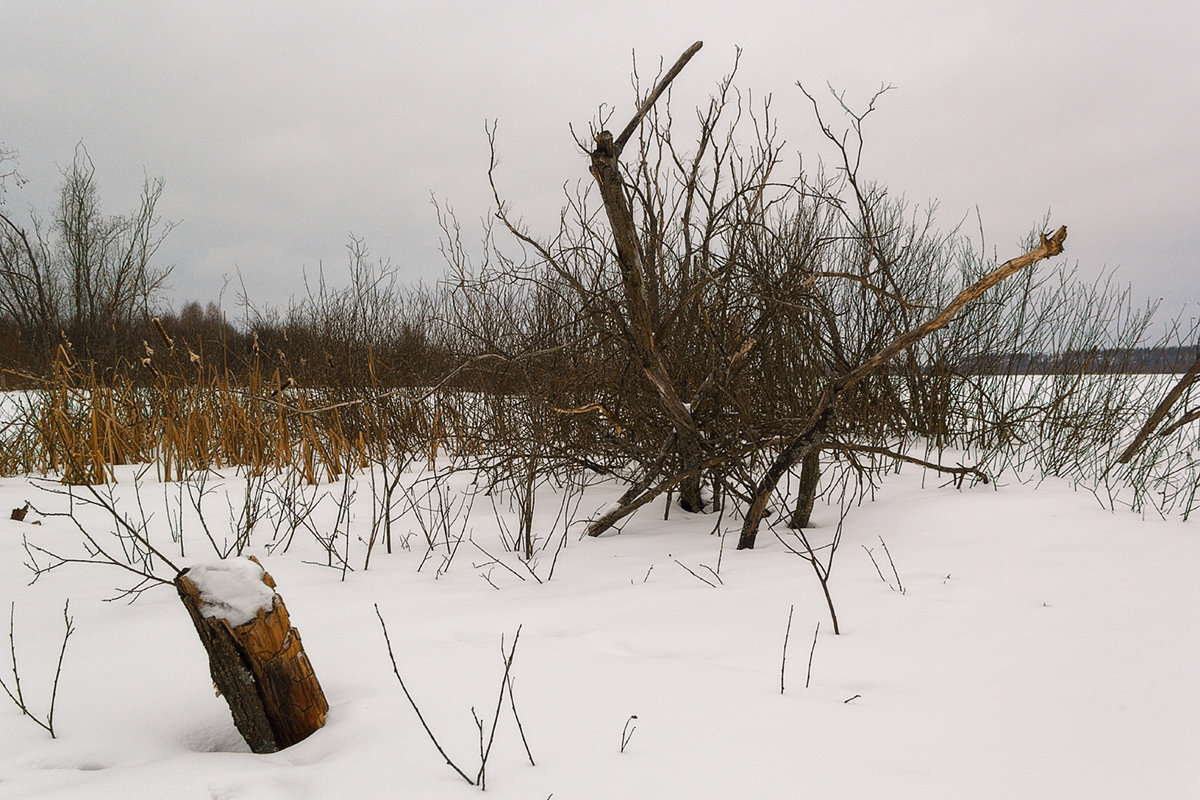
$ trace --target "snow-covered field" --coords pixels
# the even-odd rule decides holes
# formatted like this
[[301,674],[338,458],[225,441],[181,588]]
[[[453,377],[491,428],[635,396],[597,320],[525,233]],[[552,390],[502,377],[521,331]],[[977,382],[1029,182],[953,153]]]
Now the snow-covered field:
[[[79,533],[66,517],[7,519],[26,499],[45,512],[66,504],[20,477],[0,481],[0,603],[14,602],[15,644],[24,695],[35,713],[45,714],[62,634],[62,608],[68,597],[76,632],[69,640],[57,698],[54,740],[0,696],[0,796],[7,798],[468,798],[477,794],[439,757],[393,675],[375,606],[386,621],[401,675],[449,756],[473,776],[479,765],[479,736],[472,709],[490,726],[503,673],[502,651],[521,628],[512,670],[515,705],[536,766],[529,764],[507,699],[487,766],[487,794],[525,800],[584,798],[1200,798],[1200,531],[1195,523],[1113,513],[1057,482],[954,490],[907,468],[886,482],[876,501],[850,511],[830,583],[843,631],[835,637],[813,569],[765,532],[754,551],[738,552],[711,532],[717,518],[647,507],[616,536],[594,540],[568,536],[550,580],[540,583],[500,546],[491,503],[479,499],[465,531],[513,572],[465,541],[447,566],[443,551],[427,560],[421,532],[390,556],[376,548],[368,571],[361,570],[370,521],[367,480],[357,482],[348,574],[325,566],[327,555],[302,526],[288,551],[265,548],[278,533],[263,519],[249,547],[275,579],[330,702],[327,726],[302,743],[272,755],[251,755],[212,689],[204,651],[172,586],[152,589],[135,602],[104,602],[132,580],[116,568],[67,563],[30,585],[22,537],[57,552],[80,554]],[[141,484],[153,540],[177,555],[163,503],[176,489],[156,484],[150,469]],[[210,526],[242,507],[246,482],[210,480]],[[534,569],[545,580],[554,549],[552,498],[539,500],[538,533],[551,541]],[[184,518],[185,563],[214,557],[195,521]],[[333,500],[312,512],[318,531],[336,528]],[[813,534],[830,535],[837,511],[818,506]],[[79,509],[80,522],[99,535],[110,526],[95,509]],[[616,488],[592,489],[582,510],[613,500]],[[793,605],[784,694],[780,688],[784,634]],[[119,488],[128,502],[134,473],[123,470]],[[7,653],[0,653],[0,675],[12,684]],[[397,534],[418,530],[404,517]]]

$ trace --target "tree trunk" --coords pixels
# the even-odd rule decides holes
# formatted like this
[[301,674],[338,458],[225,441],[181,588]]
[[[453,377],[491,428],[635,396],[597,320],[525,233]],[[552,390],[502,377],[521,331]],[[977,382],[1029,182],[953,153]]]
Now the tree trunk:
[[673,425],[680,471],[689,474],[679,485],[681,507],[690,512],[704,511],[701,489],[703,477],[698,467],[703,457],[702,439],[691,410],[683,403],[669,375],[655,341],[645,282],[645,270],[632,211],[629,204],[619,162],[622,149],[659,97],[703,44],[697,41],[684,52],[641,105],[625,128],[615,139],[608,130],[596,134],[596,147],[591,156],[591,172],[598,186],[615,241],[625,297],[625,310],[629,342],[647,377],[655,388],[661,409]]
[[[270,608],[259,608],[251,620],[231,626],[228,616],[240,621],[234,612],[220,617],[222,598],[212,596],[208,588],[197,586],[185,568],[176,577],[175,584],[209,656],[210,670],[214,683],[229,705],[235,725],[254,753],[276,752],[302,740],[323,726],[328,705],[315,674],[304,652],[298,631],[292,627],[283,599],[276,593],[269,600]],[[269,574],[262,570],[260,575],[250,575],[272,590],[276,587]]]
[[752,501],[745,515],[737,549],[753,549],[759,527],[766,513],[769,502],[778,483],[789,470],[813,450],[819,450],[834,419],[834,398],[828,390],[823,396],[818,406],[819,411],[810,424],[784,448],[771,463],[756,485]]
[[789,524],[790,529],[803,529],[809,526],[811,515],[815,502],[820,476],[820,447],[814,447],[803,458],[801,468],[799,491],[799,496]]
[[632,211],[629,206],[619,164],[620,146],[615,143],[610,132],[602,131],[596,137],[597,145],[591,156],[591,172],[597,183],[614,236],[624,291],[626,320],[630,345],[648,379],[655,389],[660,407],[673,426],[681,471],[690,474],[679,486],[681,507],[690,512],[704,511],[701,492],[702,476],[697,468],[703,456],[701,437],[692,413],[679,396],[655,341],[649,303],[646,295],[645,272]]

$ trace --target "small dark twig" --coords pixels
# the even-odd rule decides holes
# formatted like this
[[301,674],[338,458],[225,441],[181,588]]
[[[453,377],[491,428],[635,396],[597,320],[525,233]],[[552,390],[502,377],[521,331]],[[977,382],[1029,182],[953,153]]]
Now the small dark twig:
[[905,594],[906,590],[902,583],[899,575],[886,543],[881,536],[879,538],[882,546],[883,546],[893,573],[896,579],[898,589],[901,594]]
[[717,588],[717,585],[702,576],[691,569],[677,559],[671,558],[674,562],[694,577],[713,588]]
[[469,777],[452,761],[436,738],[400,675],[386,626],[377,604],[375,604],[375,611],[380,622],[388,652],[393,668],[393,672],[399,683],[406,697],[430,739],[439,753],[451,768],[470,785],[477,784]]
[[[472,545],[491,560],[490,563],[498,565],[515,576],[522,581],[526,581],[525,577],[511,567],[482,547],[472,538],[469,540]],[[485,565],[473,565],[477,568]]]
[[524,732],[522,724],[517,711],[513,689],[513,683],[511,675],[507,676],[508,694],[511,709],[525,750],[531,766],[537,766],[533,757]]
[[717,580],[718,584],[723,585],[723,580],[720,576],[718,570],[715,570],[707,565],[701,564],[700,566],[709,571],[713,576]]
[[623,754],[636,729],[636,725],[632,724],[638,719],[637,715],[631,715],[626,721],[621,736],[620,753]]
[[811,680],[812,667],[820,626],[820,621],[818,621],[814,633],[813,641],[808,662],[808,667],[806,676],[805,689],[809,688]]
[[868,549],[865,544],[861,546],[868,555],[880,578],[884,583],[889,585],[889,588],[892,588],[889,581],[887,580],[873,555],[873,550],[869,548]]
[[790,632],[794,609],[794,603],[789,608],[789,614],[783,643],[780,676],[780,690],[781,696],[785,691],[785,679],[787,651]]

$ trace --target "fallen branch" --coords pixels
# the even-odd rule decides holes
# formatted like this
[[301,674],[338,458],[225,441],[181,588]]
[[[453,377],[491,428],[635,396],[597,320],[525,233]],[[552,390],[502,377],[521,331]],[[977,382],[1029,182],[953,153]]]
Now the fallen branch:
[[[1128,464],[1156,428],[1168,414],[1171,408],[1191,385],[1200,377],[1200,354],[1197,359],[1183,376],[1158,404],[1134,439],[1116,460],[1115,464]],[[1164,431],[1163,435],[1172,432],[1186,422],[1181,420]],[[1184,417],[1189,421],[1200,416],[1191,416],[1197,412],[1191,412]]]
[[836,448],[843,450],[879,455],[896,460],[920,466],[944,474],[956,475],[955,484],[960,487],[962,479],[967,476],[971,476],[986,485],[990,483],[989,477],[977,467],[970,467],[961,465],[949,466],[919,458],[881,447],[867,445],[839,443]]

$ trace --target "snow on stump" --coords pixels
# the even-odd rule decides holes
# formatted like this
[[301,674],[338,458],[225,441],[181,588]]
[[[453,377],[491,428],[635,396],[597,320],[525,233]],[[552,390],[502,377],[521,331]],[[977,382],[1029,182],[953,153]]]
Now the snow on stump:
[[272,753],[301,741],[323,726],[328,705],[316,676],[304,652],[298,631],[291,627],[288,613],[271,577],[253,556],[195,565],[180,572],[174,582],[208,654],[211,674],[218,692],[226,697],[235,725],[254,753]]

